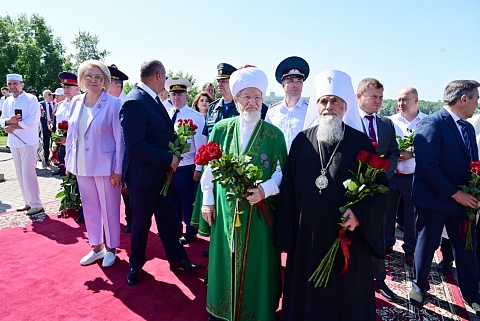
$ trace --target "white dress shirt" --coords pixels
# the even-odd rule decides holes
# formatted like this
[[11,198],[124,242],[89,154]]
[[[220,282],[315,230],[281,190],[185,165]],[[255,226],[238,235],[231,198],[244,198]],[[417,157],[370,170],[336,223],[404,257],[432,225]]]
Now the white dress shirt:
[[373,121],[373,125],[376,137],[376,141],[378,142],[378,130],[376,120],[376,113],[374,113],[370,115],[368,114],[359,107],[358,108],[359,114],[362,120],[364,133],[366,133],[368,137],[369,136],[369,132],[368,127],[369,129],[370,120],[365,117],[368,116],[374,116]]
[[[202,205],[215,205],[214,191],[213,182],[212,184],[213,177],[212,170],[209,164],[205,169],[203,174],[201,178],[201,189],[203,193],[203,200]],[[279,189],[282,178],[282,173],[279,161],[277,162],[275,171],[272,175],[271,178],[260,184],[263,189],[265,194],[265,198],[279,193],[280,189]],[[242,153],[244,153],[256,125],[256,123],[253,124],[243,121],[241,117],[238,117],[240,124],[240,133]]]
[[14,129],[13,134],[8,134],[8,146],[11,148],[21,148],[39,144],[38,129],[41,114],[38,100],[34,95],[23,92],[16,98],[10,95],[4,102],[2,106],[2,114],[0,120],[0,124],[3,128],[7,127],[5,123],[9,118],[15,114],[15,109],[22,109],[22,121],[18,122],[18,124],[22,129]]
[[[207,137],[202,134],[202,130],[205,124],[205,118],[201,114],[196,111],[192,109],[187,105],[180,108],[177,114],[176,121],[177,123],[180,119],[184,120],[191,119],[198,128],[193,138],[190,139],[186,142],[191,143],[190,150],[182,155],[183,158],[178,166],[183,166],[190,165],[194,164],[194,158],[197,153],[200,146],[204,145],[207,141]],[[176,109],[173,108],[169,110],[168,109],[168,113],[171,119],[172,119]],[[199,165],[196,165],[196,170],[201,171],[203,166]]]
[[71,112],[70,109],[70,102],[72,101],[67,101],[67,99],[64,99],[63,101],[58,104],[57,109],[55,113],[57,128],[57,133],[58,131],[58,124],[65,120],[68,121],[70,117]]
[[303,130],[305,119],[306,114],[308,107],[308,105],[301,97],[294,106],[290,108],[288,107],[285,99],[269,108],[265,117],[265,121],[274,125],[280,129],[284,134],[288,152],[293,140],[299,132]]
[[[407,134],[407,130],[415,130],[421,121],[426,115],[419,110],[417,116],[411,121],[409,121],[402,116],[401,113],[398,113],[388,117],[391,119],[395,127],[396,135],[403,137]],[[401,162],[398,162],[396,172],[403,174],[410,174],[414,173],[416,163],[415,158],[410,158],[412,159],[405,160]]]

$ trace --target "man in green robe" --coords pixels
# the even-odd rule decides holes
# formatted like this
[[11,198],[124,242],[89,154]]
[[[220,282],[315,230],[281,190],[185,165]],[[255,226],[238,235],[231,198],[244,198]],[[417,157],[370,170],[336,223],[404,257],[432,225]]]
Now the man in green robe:
[[[275,320],[275,314],[281,294],[280,253],[273,245],[273,223],[275,219],[276,195],[278,194],[282,176],[282,169],[286,160],[287,152],[283,133],[276,127],[260,119],[263,98],[267,88],[267,76],[257,68],[250,67],[241,69],[233,73],[230,79],[230,87],[240,116],[223,120],[216,124],[211,132],[209,140],[217,143],[222,149],[224,153],[237,155],[244,154],[251,156],[251,164],[258,166],[262,171],[261,184],[247,190],[249,195],[238,203],[234,201],[228,201],[226,197],[227,190],[218,183],[212,183],[213,175],[209,165],[205,169],[201,181],[203,196],[201,212],[205,221],[211,228],[211,234],[209,264],[207,275],[207,310],[211,315],[210,320]],[[266,206],[258,206],[263,202]]]

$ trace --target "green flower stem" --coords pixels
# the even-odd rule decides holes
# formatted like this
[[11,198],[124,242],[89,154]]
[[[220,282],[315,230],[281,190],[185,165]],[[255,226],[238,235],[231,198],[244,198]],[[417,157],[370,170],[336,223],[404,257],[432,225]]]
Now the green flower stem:
[[337,237],[329,250],[326,255],[322,260],[317,268],[311,276],[308,281],[315,282],[315,287],[322,286],[326,287],[328,283],[329,279],[333,266],[334,261],[340,244],[340,239]]

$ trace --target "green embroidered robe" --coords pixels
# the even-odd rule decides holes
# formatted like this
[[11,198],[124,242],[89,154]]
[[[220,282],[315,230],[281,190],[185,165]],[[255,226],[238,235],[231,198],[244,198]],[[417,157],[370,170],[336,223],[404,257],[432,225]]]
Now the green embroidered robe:
[[[241,227],[235,227],[235,220],[236,202],[227,202],[226,197],[226,190],[216,183],[214,188],[216,207],[216,220],[212,222],[207,281],[208,285],[207,294],[207,309],[210,314],[226,320],[235,320],[235,315],[240,311],[240,320],[259,320],[264,321],[275,320],[275,314],[281,294],[280,253],[273,245],[273,227],[269,225],[263,213],[254,205],[251,217],[249,213],[250,205],[245,198],[238,206],[245,211],[240,215]],[[245,153],[249,153],[252,158],[252,163],[263,170],[262,182],[270,179],[276,168],[277,161],[283,169],[287,155],[286,146],[283,133],[275,126],[260,120],[257,124],[248,143]],[[224,120],[215,125],[210,136],[210,141],[215,141],[227,153],[237,153],[240,145],[239,124],[239,117]],[[266,200],[270,206],[266,206],[268,215],[274,223],[276,214],[276,196],[270,196]],[[204,235],[205,229],[201,229]],[[249,216],[251,221],[249,226]]]

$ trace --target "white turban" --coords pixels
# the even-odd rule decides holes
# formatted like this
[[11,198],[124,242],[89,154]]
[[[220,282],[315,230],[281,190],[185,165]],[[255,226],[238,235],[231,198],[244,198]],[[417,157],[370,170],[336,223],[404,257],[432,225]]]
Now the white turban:
[[262,97],[265,97],[268,84],[268,80],[266,74],[258,68],[251,67],[247,67],[238,70],[232,73],[230,77],[229,85],[232,95],[235,96],[243,89],[251,87],[259,89],[262,93]]
[[[350,76],[344,72],[336,70],[327,70],[318,74],[315,78],[314,88],[311,95],[304,125],[304,129],[312,127],[318,124],[318,111],[317,102],[319,98],[329,95],[333,95],[341,98],[347,103],[347,111],[344,116],[344,122],[355,128],[358,126],[352,126],[347,120],[347,118],[352,118],[352,122],[355,118],[354,113],[358,114],[357,102]],[[358,120],[360,121],[359,115]]]
[[16,81],[23,82],[23,80],[22,75],[18,74],[7,74],[7,81]]

